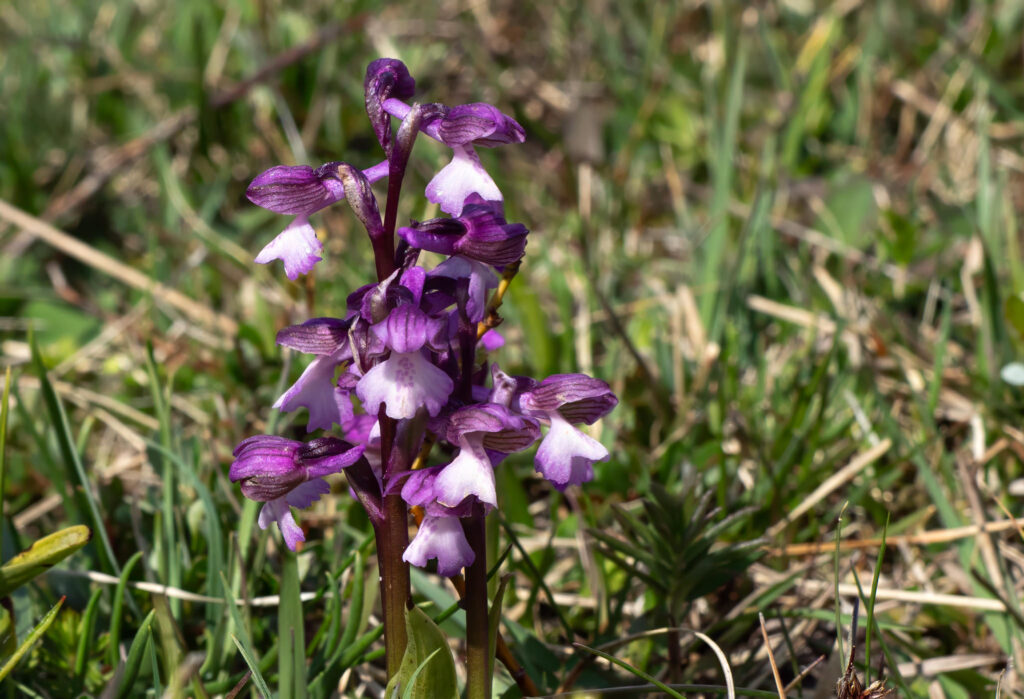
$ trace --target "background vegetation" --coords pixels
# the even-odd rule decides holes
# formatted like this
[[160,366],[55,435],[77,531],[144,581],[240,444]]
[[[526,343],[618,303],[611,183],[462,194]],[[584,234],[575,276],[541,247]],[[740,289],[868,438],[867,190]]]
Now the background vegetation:
[[[11,597],[21,640],[62,595],[68,598],[46,634],[0,689],[10,696],[208,696],[256,689],[239,648],[247,648],[271,688],[308,674],[311,695],[378,696],[382,690],[370,527],[338,482],[338,496],[302,519],[313,529],[291,586],[278,539],[253,527],[254,510],[225,479],[233,445],[255,432],[303,433],[304,414],[276,415],[269,405],[303,366],[273,344],[278,327],[342,308],[345,295],[370,277],[370,250],[345,206],[320,214],[328,255],[312,280],[295,284],[251,259],[284,221],[244,200],[246,182],[270,165],[344,160],[365,166],[381,159],[361,106],[366,62],[384,54],[406,60],[425,100],[494,102],[525,125],[528,143],[483,154],[506,195],[509,218],[532,229],[525,265],[507,300],[503,368],[535,375],[582,370],[610,381],[623,403],[594,433],[613,451],[591,485],[563,497],[534,478],[529,454],[501,468],[503,572],[513,574],[505,596],[503,633],[531,677],[547,693],[648,683],[572,644],[594,646],[665,682],[726,686],[719,658],[688,629],[705,633],[723,651],[736,685],[777,697],[772,658],[789,696],[832,696],[860,596],[855,672],[909,696],[978,697],[1021,690],[1024,560],[1021,531],[1024,392],[1007,366],[1024,353],[1024,270],[1020,233],[1024,164],[1023,2],[765,0],[759,3],[442,1],[435,6],[346,2],[88,0],[72,3],[13,0],[0,4],[0,333],[13,380],[4,472],[3,558],[64,525],[88,524],[94,533],[89,546]],[[444,162],[444,149],[423,141],[407,185],[406,217],[429,217],[412,196]],[[445,579],[417,573],[413,588],[435,616],[455,600]],[[301,614],[308,621],[299,651],[278,652],[277,614]],[[509,697],[518,691],[503,670],[496,680]]]

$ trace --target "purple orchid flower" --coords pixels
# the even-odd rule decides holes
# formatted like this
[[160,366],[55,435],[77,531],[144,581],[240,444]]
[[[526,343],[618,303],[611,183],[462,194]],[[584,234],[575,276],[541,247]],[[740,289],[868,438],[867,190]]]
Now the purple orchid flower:
[[439,504],[452,508],[457,507],[470,497],[489,507],[497,507],[494,471],[487,450],[506,454],[523,450],[532,445],[540,436],[539,425],[530,418],[515,414],[505,407],[497,404],[489,403],[468,406],[453,413],[448,421],[447,434],[448,441],[461,447],[459,453],[453,461],[439,471],[433,483],[434,496]]
[[422,408],[435,417],[446,403],[454,388],[454,383],[445,371],[434,365],[425,353],[426,349],[444,350],[445,346],[441,341],[441,335],[447,324],[443,320],[429,316],[412,304],[404,304],[393,310],[386,319],[372,326],[371,330],[391,352],[389,357],[366,372],[356,385],[356,392],[367,412],[374,415],[384,403],[387,416],[396,419],[410,419]]
[[501,268],[518,261],[524,253],[528,231],[523,224],[508,224],[504,218],[501,201],[485,201],[475,194],[467,198],[460,216],[453,218],[437,218],[398,229],[398,234],[414,247],[446,255],[458,255]]
[[[282,260],[287,277],[294,281],[301,274],[308,274],[321,258],[323,247],[308,220],[310,215],[345,198],[345,190],[337,174],[339,163],[333,162],[314,169],[309,166],[274,166],[256,177],[248,187],[246,195],[252,202],[263,208],[279,213],[296,215],[293,221],[258,254],[255,261],[260,264],[266,264],[276,259]],[[386,160],[362,172],[368,180],[373,182],[388,176],[388,164]]]
[[353,409],[348,392],[335,385],[334,376],[339,365],[353,357],[347,333],[352,322],[331,318],[316,318],[299,325],[285,328],[278,333],[277,344],[302,352],[315,355],[314,360],[310,363],[297,381],[278,398],[272,407],[288,412],[305,406],[309,412],[307,433],[319,429],[330,429],[334,424],[342,425],[353,416]]
[[607,449],[597,441],[572,426],[579,423],[592,424],[612,410],[619,402],[606,382],[580,374],[562,374],[548,377],[519,396],[518,404],[526,414],[547,418],[550,427],[538,450],[535,461],[536,469],[560,491],[571,485],[578,485],[593,479],[593,463],[607,460],[609,456]]
[[[435,110],[437,115],[431,119],[424,119],[421,128],[424,133],[452,148],[454,158],[429,183],[426,190],[427,200],[439,204],[442,211],[460,217],[467,198],[474,193],[488,201],[499,201],[503,198],[499,189],[482,165],[473,146],[492,147],[508,143],[522,143],[525,139],[525,132],[516,121],[491,105],[482,102]],[[383,109],[392,116],[403,120],[412,108],[400,99],[392,98],[383,101]]]
[[242,441],[234,450],[235,460],[228,471],[231,482],[240,482],[242,493],[251,500],[264,503],[257,521],[263,530],[276,521],[289,548],[294,551],[299,543],[306,540],[302,530],[297,524],[290,507],[306,508],[331,489],[323,477],[340,471],[353,464],[361,457],[364,449],[335,438],[320,438],[305,444],[278,436],[258,435]]
[[446,516],[432,516],[428,514],[423,519],[415,536],[403,554],[402,559],[418,567],[425,567],[430,559],[437,559],[437,573],[446,577],[454,576],[464,567],[471,565],[475,559],[475,555],[466,538],[459,518]]

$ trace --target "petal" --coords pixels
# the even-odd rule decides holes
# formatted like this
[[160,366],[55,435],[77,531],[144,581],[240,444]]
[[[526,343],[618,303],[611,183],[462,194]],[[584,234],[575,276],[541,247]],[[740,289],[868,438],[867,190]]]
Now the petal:
[[305,274],[311,271],[317,262],[321,260],[320,254],[323,249],[313,228],[304,216],[297,216],[286,229],[265,246],[255,259],[255,263],[266,264],[276,259],[283,260],[286,276],[293,281],[301,274]]
[[571,485],[578,485],[593,479],[593,462],[607,460],[609,453],[603,445],[575,428],[556,413],[551,413],[551,426],[537,452],[535,462],[536,470],[555,485],[560,491]]
[[486,312],[487,294],[490,289],[498,288],[499,279],[490,265],[461,256],[456,256],[444,261],[427,274],[432,277],[439,276],[454,279],[469,279],[469,285],[466,311],[470,321],[477,322],[482,320]]
[[296,453],[302,443],[270,435],[259,435],[245,440],[236,447],[234,454],[236,458],[229,470],[229,478],[233,482],[259,475],[279,476],[296,469]]
[[429,415],[436,416],[445,404],[454,387],[452,380],[444,371],[430,363],[420,352],[393,353],[388,359],[369,370],[358,382],[356,392],[363,404],[364,411],[372,415],[376,415],[382,403],[386,404],[386,414],[395,419],[408,419],[414,417],[420,408],[426,408]]
[[259,514],[258,522],[261,529],[265,529],[273,522],[277,522],[287,546],[293,551],[297,549],[297,544],[306,540],[303,531],[297,524],[288,505],[282,497],[265,503]]
[[494,351],[504,346],[505,340],[503,336],[496,330],[492,328],[486,331],[480,339],[481,346],[487,351]]
[[453,148],[453,160],[439,172],[426,187],[426,195],[429,201],[439,204],[441,209],[447,213],[457,216],[461,214],[466,198],[475,192],[488,201],[501,201],[502,197],[500,190],[484,169],[472,146],[461,146]]
[[450,416],[446,435],[449,442],[461,444],[473,434],[483,447],[504,453],[509,453],[526,449],[540,437],[539,427],[533,419],[512,413],[506,406],[493,403],[467,406],[456,411]]
[[524,411],[547,413],[557,410],[563,417],[573,423],[591,424],[611,411],[619,401],[604,381],[581,374],[561,374],[550,376],[520,396],[520,404]]
[[403,554],[403,560],[419,567],[425,567],[430,559],[437,559],[437,572],[442,576],[451,577],[459,573],[462,568],[471,565],[475,558],[474,552],[467,541],[459,519],[455,517],[439,517],[425,516],[416,535]]
[[333,424],[340,425],[352,415],[351,403],[347,393],[336,387],[334,378],[337,362],[335,356],[316,356],[296,382],[274,403],[273,407],[286,411],[292,411],[305,406],[309,411],[308,433],[318,429],[330,429]]
[[447,326],[447,321],[431,317],[411,304],[404,304],[392,310],[384,321],[374,325],[371,329],[382,342],[395,352],[404,354],[414,352],[428,344],[433,347],[437,346],[439,336]]
[[364,80],[364,97],[366,110],[379,142],[389,155],[391,150],[391,116],[385,112],[382,105],[383,101],[391,97],[404,99],[413,96],[415,89],[415,82],[402,62],[396,59],[383,58],[373,61],[368,65]]
[[258,175],[247,188],[246,195],[254,204],[277,213],[288,214],[308,215],[344,197],[344,191],[339,181],[321,177],[323,168],[315,171],[309,166],[275,166]]
[[490,462],[482,448],[466,445],[460,451],[456,458],[441,470],[434,482],[434,488],[438,503],[448,507],[456,507],[468,497],[474,496],[481,502],[493,507],[497,507],[495,480],[493,469]]
[[431,467],[412,471],[401,488],[402,498],[411,506],[424,506],[436,499],[433,485],[437,475],[445,465]]
[[320,496],[330,492],[330,487],[328,483],[321,478],[315,478],[299,485],[288,493],[284,498],[288,505],[302,509],[308,508],[315,502],[319,500]]
[[476,145],[489,147],[507,143],[522,143],[525,139],[525,133],[522,127],[513,119],[504,114],[494,106],[486,103],[472,103],[452,107],[440,121],[437,128],[440,140],[451,147],[472,143]]
[[285,327],[277,333],[276,340],[277,344],[286,347],[305,353],[321,355],[330,355],[338,351],[339,347],[347,342],[347,335],[351,322],[334,318],[315,318],[298,325]]

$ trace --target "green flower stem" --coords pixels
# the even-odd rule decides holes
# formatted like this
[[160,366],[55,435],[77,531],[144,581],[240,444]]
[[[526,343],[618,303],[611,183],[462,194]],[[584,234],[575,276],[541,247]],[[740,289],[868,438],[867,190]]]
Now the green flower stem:
[[491,658],[489,650],[489,631],[487,581],[488,570],[486,552],[485,516],[481,511],[462,521],[468,542],[475,554],[475,560],[466,570],[465,582],[466,592],[463,600],[466,613],[467,660],[467,678],[466,695],[467,699],[491,699]]

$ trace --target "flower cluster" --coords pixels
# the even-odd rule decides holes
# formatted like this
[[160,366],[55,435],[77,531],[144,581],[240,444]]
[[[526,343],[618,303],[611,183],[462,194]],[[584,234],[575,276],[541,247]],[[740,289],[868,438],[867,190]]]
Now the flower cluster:
[[[494,470],[507,455],[527,449],[539,440],[535,469],[560,490],[592,479],[594,463],[608,458],[608,451],[576,426],[594,423],[618,404],[607,383],[581,374],[554,375],[541,380],[505,374],[487,355],[504,343],[497,331],[496,289],[514,276],[525,250],[528,231],[524,225],[505,221],[502,193],[482,165],[475,148],[523,142],[521,125],[491,105],[408,104],[416,84],[401,61],[380,58],[369,65],[364,83],[367,114],[386,157],[382,162],[363,170],[337,161],[316,168],[277,166],[256,177],[246,193],[252,202],[270,210],[296,217],[255,259],[262,264],[279,258],[290,280],[311,271],[324,252],[308,216],[345,198],[368,231],[377,259],[378,281],[350,293],[343,316],[315,318],[279,331],[277,343],[313,357],[302,375],[274,404],[283,411],[308,410],[307,432],[337,429],[343,438],[323,437],[305,444],[273,436],[254,436],[238,445],[230,474],[248,498],[266,503],[258,521],[263,528],[277,520],[290,549],[304,539],[289,507],[306,507],[328,490],[322,476],[344,470],[351,486],[375,524],[383,517],[382,499],[397,495],[422,513],[422,524],[402,559],[419,567],[436,558],[439,573],[452,576],[475,559],[459,520],[498,506]],[[383,219],[370,184],[386,177],[400,185],[416,134],[424,134],[452,149],[452,160],[427,185],[425,195],[449,215],[400,227],[394,225],[392,187]],[[421,250],[447,256],[431,270],[418,264]],[[448,459],[431,466],[428,454],[433,444]],[[396,133],[391,120],[402,122]]]

